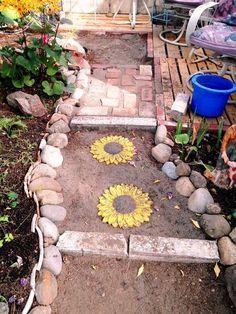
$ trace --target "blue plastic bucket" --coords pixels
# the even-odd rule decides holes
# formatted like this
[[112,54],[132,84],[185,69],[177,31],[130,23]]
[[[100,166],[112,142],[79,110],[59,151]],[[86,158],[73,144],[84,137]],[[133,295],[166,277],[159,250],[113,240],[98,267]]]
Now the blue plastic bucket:
[[236,84],[224,78],[217,75],[205,74],[199,74],[192,77],[193,92],[191,106],[192,111],[198,115],[211,118],[216,117],[222,115],[229,98],[232,93],[236,92]]

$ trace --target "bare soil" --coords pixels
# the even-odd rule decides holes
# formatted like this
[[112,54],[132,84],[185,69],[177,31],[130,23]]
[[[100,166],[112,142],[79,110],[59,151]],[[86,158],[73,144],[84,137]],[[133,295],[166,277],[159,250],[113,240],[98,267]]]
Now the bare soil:
[[103,33],[99,34],[91,33],[83,31],[78,33],[77,37],[79,41],[88,51],[88,58],[90,63],[101,64],[123,65],[130,64],[145,64],[147,60],[146,56],[147,54],[147,39],[146,35],[134,34],[117,34]]
[[[130,233],[157,236],[173,237],[184,238],[203,238],[205,237],[201,230],[195,228],[190,219],[198,220],[198,217],[187,209],[187,198],[179,195],[175,189],[175,182],[164,175],[160,170],[161,165],[156,162],[151,155],[151,149],[154,144],[154,134],[149,132],[137,131],[85,130],[83,130],[70,136],[69,144],[63,152],[64,160],[63,166],[59,169],[59,182],[63,186],[64,204],[68,211],[67,217],[59,227],[60,231],[71,230],[77,231],[92,232],[122,233],[127,237]],[[103,223],[97,213],[97,208],[98,200],[104,190],[113,185],[122,183],[132,184],[142,189],[148,193],[153,202],[153,212],[149,222],[136,228],[122,230]],[[90,147],[96,140],[110,134],[115,134],[124,136],[130,139],[135,145],[137,152],[133,159],[134,164],[107,165],[104,163],[100,163],[94,158],[90,152]],[[173,194],[173,199],[168,199],[167,193]],[[161,181],[155,184],[156,179]]]
[[64,257],[65,264],[62,272],[59,278],[59,294],[52,307],[52,314],[62,314],[66,313],[75,314],[81,313],[86,314],[184,314],[228,314],[235,313],[227,294],[221,274],[216,280],[212,265],[192,265],[153,263],[144,263],[144,271],[137,279],[137,273],[143,262],[122,260],[87,257]]

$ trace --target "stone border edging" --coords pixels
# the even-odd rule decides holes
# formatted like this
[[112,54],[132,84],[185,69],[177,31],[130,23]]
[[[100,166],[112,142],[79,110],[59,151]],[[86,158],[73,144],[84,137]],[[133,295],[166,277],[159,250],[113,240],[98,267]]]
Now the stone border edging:
[[[24,192],[28,198],[33,198],[36,206],[36,212],[31,220],[31,230],[34,234],[37,231],[39,242],[39,255],[38,262],[35,264],[30,277],[30,284],[31,290],[24,308],[21,314],[27,314],[29,311],[32,314],[41,312],[42,308],[49,313],[51,313],[51,309],[50,305],[57,296],[57,285],[56,276],[58,276],[62,268],[62,258],[55,244],[59,237],[59,233],[56,224],[51,220],[41,215],[41,210],[43,206],[56,206],[63,202],[63,196],[61,192],[62,189],[56,179],[56,171],[53,169],[62,165],[63,159],[60,149],[66,147],[68,143],[68,139],[66,133],[70,132],[69,124],[72,117],[76,112],[76,105],[86,90],[89,81],[88,77],[91,73],[91,67],[84,58],[85,54],[83,47],[77,42],[72,40],[68,43],[74,50],[83,55],[83,57],[79,65],[79,71],[75,70],[68,70],[62,66],[61,72],[66,78],[67,83],[74,83],[76,87],[71,96],[65,100],[58,99],[55,111],[46,127],[46,133],[39,145],[38,160],[29,168],[24,180]],[[39,305],[35,307],[30,311],[34,298],[35,296]],[[64,220],[66,213],[66,209],[60,207],[60,212]],[[40,277],[36,283],[36,277],[38,271]],[[49,296],[45,291],[49,286]],[[68,45],[67,41],[64,46]]]
[[74,130],[78,129],[80,127],[117,127],[136,128],[152,130],[156,130],[157,123],[156,119],[152,118],[146,118],[124,117],[106,117],[98,116],[100,117],[84,116],[77,116],[71,119],[70,127]]
[[113,234],[94,232],[65,231],[59,238],[57,245],[58,249],[63,253],[74,255],[95,255],[111,257],[125,258],[152,261],[186,263],[214,263],[219,261],[219,255],[216,241],[212,241],[195,239],[184,239],[164,237],[155,237],[140,235],[135,235],[131,234],[127,240],[123,234]]

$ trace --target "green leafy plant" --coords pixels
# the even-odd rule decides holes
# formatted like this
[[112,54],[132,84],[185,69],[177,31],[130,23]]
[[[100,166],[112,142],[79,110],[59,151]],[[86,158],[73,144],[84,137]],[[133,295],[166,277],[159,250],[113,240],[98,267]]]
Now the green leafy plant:
[[0,120],[0,130],[2,130],[6,132],[7,136],[13,138],[17,137],[17,135],[19,131],[19,129],[23,129],[26,130],[27,128],[26,124],[18,117],[9,118],[7,117],[1,117]]
[[0,248],[2,248],[4,244],[5,243],[7,243],[11,242],[14,238],[13,234],[10,232],[5,232],[3,225],[4,224],[11,222],[9,220],[9,216],[7,215],[0,215],[0,227],[2,231],[3,235],[4,234],[3,238],[0,238]]
[[185,145],[188,144],[189,140],[189,135],[186,133],[182,133],[182,126],[183,128],[182,121],[180,120],[178,120],[177,123],[175,137],[175,141],[178,145],[179,144]]
[[11,208],[16,208],[19,203],[19,199],[18,201],[19,196],[16,192],[12,191],[11,191],[6,194],[8,203]]
[[[30,24],[31,28],[35,28],[41,35],[40,39],[35,37],[27,38],[26,33],[22,30],[22,36],[16,42],[19,46],[6,45],[0,49],[0,56],[2,60],[0,67],[0,78],[3,84],[13,85],[16,88],[22,88],[26,86],[30,87],[41,82],[44,92],[49,96],[56,95],[60,95],[65,91],[67,87],[60,72],[60,67],[68,68],[68,63],[74,63],[70,53],[63,51],[62,47],[56,41],[59,23],[52,21],[48,16],[43,14],[39,16],[31,13],[30,20]],[[24,30],[24,24],[23,20],[19,24]]]
[[206,119],[204,117],[201,121],[200,127],[197,133],[196,146],[198,148],[202,142],[208,130],[209,125],[208,124]]

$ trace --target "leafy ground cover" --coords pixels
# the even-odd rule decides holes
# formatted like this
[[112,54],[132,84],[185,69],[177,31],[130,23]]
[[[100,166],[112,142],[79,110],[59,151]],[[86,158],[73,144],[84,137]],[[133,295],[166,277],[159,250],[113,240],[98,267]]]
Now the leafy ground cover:
[[39,119],[33,118],[25,118],[14,112],[4,103],[5,95],[5,91],[1,90],[0,107],[0,296],[1,300],[5,299],[11,303],[11,313],[20,313],[27,299],[30,288],[29,281],[31,270],[35,263],[38,256],[38,241],[36,235],[32,234],[30,228],[31,222],[35,209],[33,201],[26,198],[23,189],[23,183],[24,177],[31,163],[37,159],[37,147],[45,127],[47,117]]

